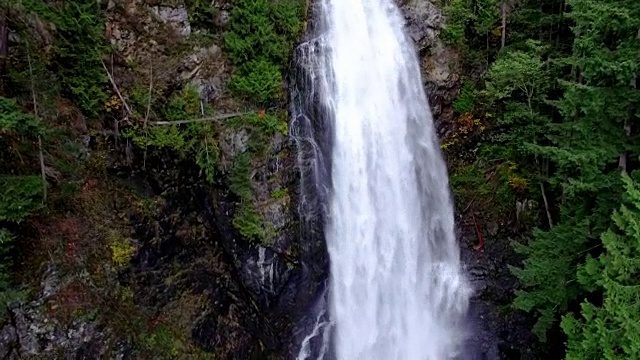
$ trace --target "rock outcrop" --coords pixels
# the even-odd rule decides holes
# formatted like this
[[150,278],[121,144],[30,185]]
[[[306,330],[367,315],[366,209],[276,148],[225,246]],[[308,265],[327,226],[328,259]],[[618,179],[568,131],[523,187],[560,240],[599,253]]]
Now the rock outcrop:
[[426,0],[408,0],[401,8],[407,21],[407,31],[409,35],[415,42],[420,57],[423,80],[434,118],[437,131],[440,138],[447,138],[454,130],[454,116],[452,104],[460,89],[460,74],[461,70],[459,54],[456,49],[449,46],[441,39],[440,34],[445,24],[445,19],[442,13],[434,1]]
[[33,302],[15,304],[6,310],[9,312],[10,323],[4,326],[0,331],[0,355],[3,359],[40,358],[103,358],[107,356],[116,359],[123,359],[130,350],[128,342],[121,340],[109,329],[103,327],[91,318],[91,314],[86,314],[78,317],[69,323],[64,324],[49,314],[57,309],[48,306],[52,298],[59,296],[69,278],[59,279],[59,271],[50,266],[44,273],[41,283],[42,291]]

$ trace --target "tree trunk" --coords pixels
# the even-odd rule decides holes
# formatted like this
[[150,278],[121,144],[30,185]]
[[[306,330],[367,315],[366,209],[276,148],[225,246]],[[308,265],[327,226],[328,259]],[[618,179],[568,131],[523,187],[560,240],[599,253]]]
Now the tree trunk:
[[[46,170],[43,152],[42,137],[39,133],[38,138],[38,149],[40,166],[42,183],[43,187],[43,202],[46,203],[47,199],[47,191]],[[38,103],[35,91],[35,81],[32,67],[31,58],[29,52],[27,52],[27,57],[28,61],[31,86],[32,97],[33,103],[33,110],[35,117],[39,119]]]
[[543,182],[540,179],[539,183],[541,192],[543,199],[544,204],[548,222],[550,230],[552,227],[553,229],[553,222],[549,204],[548,198],[547,198]]
[[44,160],[43,149],[42,138],[39,134],[38,137],[38,146],[39,160],[41,172],[41,178],[43,186],[43,203],[46,203],[47,199],[47,190],[46,169]]
[[[626,151],[623,150],[619,155],[619,168],[622,173],[626,173],[627,171],[627,155]],[[630,136],[631,132],[631,125],[628,121],[628,119],[625,119],[624,126],[624,130],[627,140]]]
[[[625,143],[627,142],[630,137],[631,133],[631,125],[630,121],[633,117],[635,110],[633,106],[630,106],[629,111],[629,116],[625,119],[623,127],[626,136]],[[622,173],[627,173],[627,154],[624,149],[619,155],[619,168]],[[637,79],[635,78],[630,81],[630,87],[637,89]],[[639,34],[640,36],[640,31]]]
[[6,63],[8,54],[9,42],[9,31],[8,27],[6,11],[0,11],[0,78],[4,77],[6,69]]
[[506,43],[506,19],[507,15],[506,6],[506,2],[503,2],[501,5],[502,26],[501,39],[501,48],[505,48],[504,47]]
[[556,38],[556,47],[560,47],[561,36],[563,28],[562,26],[564,21],[564,12],[565,4],[564,0],[560,1],[560,10],[559,15],[558,28]]

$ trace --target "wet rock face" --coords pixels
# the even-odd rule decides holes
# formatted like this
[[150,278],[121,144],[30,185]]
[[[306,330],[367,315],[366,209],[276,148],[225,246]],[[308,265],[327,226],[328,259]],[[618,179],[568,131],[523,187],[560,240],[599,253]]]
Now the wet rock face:
[[[112,158],[108,174],[153,201],[153,213],[142,215],[133,211],[126,214],[137,249],[130,267],[119,275],[118,282],[131,288],[136,306],[159,321],[172,324],[185,338],[222,358],[237,359],[295,358],[297,347],[319,322],[317,314],[326,308],[326,284],[329,263],[323,236],[324,218],[322,205],[330,184],[317,184],[316,178],[330,179],[330,163],[312,163],[310,154],[319,149],[307,141],[298,142],[279,133],[269,137],[266,156],[253,164],[251,174],[257,212],[274,228],[273,242],[265,245],[242,237],[232,223],[240,199],[229,190],[228,172],[235,157],[249,149],[250,133],[247,129],[224,127],[220,131],[220,171],[213,185],[204,182],[195,164],[170,153],[148,155],[126,148],[128,161]],[[136,63],[154,75],[154,86],[169,86],[176,81],[195,85],[204,101],[214,103],[224,96],[230,71],[219,43],[196,47],[170,58],[163,56],[194,32],[185,7],[150,6],[143,1],[110,0],[108,7],[107,35],[122,59]],[[64,325],[50,319],[44,311],[47,299],[56,295],[65,279],[59,279],[53,270],[44,275],[39,296],[32,302],[11,309],[11,322],[0,328],[0,358],[16,358],[32,355],[50,359],[62,353],[69,358],[132,358],[130,345],[103,325],[89,319],[78,319]],[[472,341],[486,359],[510,358],[506,354],[518,347],[526,348],[530,337],[523,332],[525,322],[519,314],[501,315],[497,308],[508,303],[515,284],[505,265],[514,261],[507,243],[487,243],[486,251],[481,254],[464,245],[463,257],[477,291],[472,306]],[[432,0],[409,0],[402,4],[409,32],[419,51],[426,90],[441,137],[450,131],[453,118],[451,103],[458,93],[457,53],[438,38],[445,20]],[[331,132],[316,99],[311,99],[304,114],[292,117],[290,125],[297,137],[314,138],[325,159],[330,159]],[[290,88],[303,87],[312,77],[302,69],[293,68]],[[216,2],[220,7],[214,22],[222,28],[228,24],[229,6]],[[131,84],[125,71],[116,69],[115,75],[124,88]],[[310,315],[308,320],[294,333],[294,326],[303,315]],[[307,94],[293,94],[291,102],[305,101]],[[226,111],[225,104],[217,104],[216,110]],[[139,81],[145,90],[148,85],[146,78]],[[500,230],[491,231],[498,239]]]
[[157,169],[157,177],[167,176],[158,189],[167,200],[157,217],[145,218],[132,218],[131,222],[135,225],[135,238],[142,244],[133,262],[133,267],[127,280],[135,290],[135,302],[157,315],[159,321],[167,322],[204,349],[221,354],[232,354],[247,355],[257,351],[254,336],[249,329],[260,329],[260,316],[251,305],[252,297],[240,280],[238,271],[225,252],[224,243],[227,239],[221,229],[207,217],[208,198],[215,196],[215,191],[198,182],[195,174],[185,167],[179,170],[177,177],[169,171]]
[[513,251],[510,238],[513,234],[494,223],[479,224],[485,240],[483,249],[475,249],[476,238],[473,225],[465,221],[462,216],[458,220],[462,259],[474,292],[471,300],[467,323],[469,335],[468,348],[473,350],[474,355],[467,359],[483,360],[518,359],[534,360],[541,359],[537,343],[531,331],[535,321],[526,313],[514,310],[511,306],[514,291],[518,288],[517,279],[510,273],[509,266],[519,264],[520,260]]
[[252,293],[255,294],[261,304],[268,308],[281,292],[289,277],[290,270],[280,256],[269,248],[258,246],[246,254],[246,259],[241,264],[240,272],[242,277],[243,282]]
[[451,134],[454,128],[454,114],[451,106],[460,89],[459,62],[459,55],[456,50],[445,44],[440,38],[440,33],[445,25],[445,19],[441,11],[433,0],[410,0],[400,5],[407,22],[407,32],[414,41],[420,57],[422,73],[426,94],[429,100],[437,131],[440,138],[444,138]]
[[103,343],[103,335],[96,329],[96,325],[79,321],[65,328],[51,322],[42,314],[38,310],[27,305],[18,307],[10,311],[14,323],[10,326],[6,326],[2,331],[3,335],[3,345],[8,347],[0,350],[4,354],[20,357],[37,356],[53,356],[57,353],[63,352],[72,356],[83,353],[89,356],[98,357],[106,352]]
[[219,38],[222,30],[228,21],[227,5],[216,1],[215,6],[218,16],[219,29],[193,29],[189,19],[189,11],[185,5],[165,6],[152,6],[153,1],[111,0],[107,9],[106,36],[118,54],[116,59],[125,64],[132,64],[149,74],[142,76],[138,74],[128,74],[121,69],[115,69],[118,80],[125,87],[131,86],[127,82],[141,81],[135,77],[143,77],[148,85],[148,77],[153,77],[154,88],[160,89],[164,86],[182,82],[190,83],[197,88],[206,102],[214,102],[223,95],[231,75],[231,69],[222,51],[220,41],[199,45],[197,41],[192,40],[193,36],[203,35]]
[[[248,128],[221,125],[219,136],[220,161],[215,185],[205,184],[198,173],[196,164],[175,161],[175,153],[142,160],[141,154],[134,154],[126,166],[112,170],[121,178],[135,178],[136,188],[152,188],[153,197],[162,199],[159,215],[130,219],[135,228],[135,238],[140,244],[128,282],[135,288],[136,302],[157,314],[168,313],[187,325],[179,330],[191,336],[195,343],[222,356],[239,359],[264,358],[266,353],[277,352],[287,338],[280,335],[289,331],[298,289],[296,279],[301,266],[296,250],[299,246],[295,191],[297,180],[294,151],[288,138],[280,134],[266,137],[262,142],[268,142],[266,154],[251,157],[250,179],[256,212],[273,229],[273,236],[267,244],[243,237],[232,223],[242,201],[229,190],[229,174],[238,155],[249,151],[252,134]],[[112,0],[108,26],[111,41],[124,60],[137,63],[154,75],[154,85],[170,87],[175,83],[189,83],[197,88],[203,101],[210,104],[219,113],[239,111],[226,89],[232,70],[222,50],[222,31],[228,24],[230,7],[226,0],[211,3],[216,10],[214,22],[218,29],[200,29],[191,26],[187,9],[183,5],[165,6],[152,6],[140,1]],[[206,46],[195,46],[185,40],[201,31],[209,32],[215,40]],[[169,57],[174,48],[186,49]]]
[[[251,171],[257,210],[274,227],[276,235],[272,244],[268,246],[243,237],[233,225],[234,214],[238,207],[238,200],[228,187],[228,179],[222,164],[216,184],[208,185],[202,180],[195,164],[187,162],[166,162],[173,157],[168,154],[146,158],[146,170],[140,170],[142,157],[135,159],[131,168],[113,169],[115,174],[136,183],[133,187],[152,189],[153,196],[161,198],[158,214],[148,217],[131,217],[136,241],[141,245],[134,259],[133,267],[125,280],[134,289],[135,301],[165,321],[184,325],[180,330],[202,348],[230,359],[263,359],[269,354],[280,353],[287,342],[289,332],[299,305],[296,301],[300,287],[299,276],[301,265],[295,248],[299,246],[297,215],[291,198],[297,183],[290,140],[277,134],[271,138],[266,159],[254,161]],[[236,129],[228,128],[224,134],[221,149],[223,161],[226,157],[229,163],[247,147],[248,133],[244,128]],[[282,198],[274,199],[271,195],[274,189],[284,189]]]
[[[250,180],[257,214],[273,229],[273,236],[267,244],[242,237],[233,222],[242,200],[230,191],[230,172],[236,156],[250,150],[253,139],[250,127],[221,124],[216,133],[221,157],[213,184],[205,182],[200,173],[198,165],[171,152],[154,149],[145,152],[123,142],[108,154],[108,180],[121,185],[147,205],[145,210],[126,209],[120,215],[127,224],[125,237],[135,245],[135,254],[129,266],[112,276],[113,286],[130,288],[133,306],[142,313],[145,329],[168,323],[183,341],[227,359],[264,359],[284,352],[294,320],[302,306],[298,300],[303,288],[316,286],[313,282],[299,281],[309,259],[301,260],[304,247],[300,242],[297,209],[298,178],[295,151],[289,138],[281,133],[260,135],[265,150],[251,158]],[[190,84],[199,90],[200,98],[220,113],[239,111],[237,104],[229,96],[225,86],[233,69],[227,64],[218,32],[214,43],[198,44],[193,38],[200,29],[192,28],[185,6],[156,6],[158,1],[126,0],[111,0],[107,8],[107,35],[116,50],[114,64],[108,64],[125,98],[133,88],[148,89],[151,78],[154,90],[159,93]],[[87,358],[110,358],[118,348],[121,334],[111,333],[109,320],[77,321],[70,325],[54,324],[46,312],[46,301],[58,291],[58,282],[52,280],[42,284],[43,292],[34,303],[24,304],[13,311],[15,323],[0,327],[0,356],[11,352],[49,358],[50,353],[76,355]],[[228,5],[218,1],[216,23],[223,28],[229,20]]]
[[439,33],[442,28],[444,23],[444,19],[441,12],[434,3],[428,0],[411,0],[401,6],[407,21],[407,30],[406,30],[415,43],[417,48],[420,52],[435,44],[438,40]]
[[4,326],[0,331],[0,357],[3,359],[9,358],[10,354],[11,354],[15,351],[17,346],[19,342],[17,335],[16,330],[14,326]]

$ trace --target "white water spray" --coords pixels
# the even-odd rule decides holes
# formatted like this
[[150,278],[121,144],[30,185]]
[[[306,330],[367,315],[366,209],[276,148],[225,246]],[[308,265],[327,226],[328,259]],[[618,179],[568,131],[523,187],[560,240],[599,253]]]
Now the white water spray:
[[455,239],[453,213],[445,164],[442,159],[413,46],[403,32],[404,20],[393,0],[321,0],[320,37],[309,43],[315,88],[309,91],[318,92],[333,132],[331,160],[331,187],[326,235],[331,264],[330,311],[334,331],[333,352],[337,360],[443,360],[455,358],[463,339],[461,322],[467,308],[470,292],[461,270],[458,247]]

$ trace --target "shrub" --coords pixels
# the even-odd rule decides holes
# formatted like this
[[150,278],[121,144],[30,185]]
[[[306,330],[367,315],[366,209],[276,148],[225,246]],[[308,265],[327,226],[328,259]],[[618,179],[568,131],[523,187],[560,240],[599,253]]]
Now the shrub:
[[105,20],[100,8],[99,2],[92,0],[83,0],[67,1],[58,6],[35,0],[21,0],[26,10],[37,14],[40,18],[53,24],[55,28],[55,35],[49,67],[59,78],[63,95],[74,101],[76,105],[80,107],[86,115],[95,116],[102,108],[108,97],[105,91],[107,84],[107,77],[102,65],[102,58],[109,48],[106,43],[104,26]]
[[302,28],[302,22],[304,2],[300,0],[282,0],[278,1],[260,0],[236,0],[230,15],[230,31],[225,34],[224,43],[231,60],[237,68],[231,83],[231,89],[238,95],[243,96],[260,104],[267,104],[282,98],[282,75],[295,41]]
[[237,95],[242,96],[247,96],[261,104],[268,103],[270,100],[282,98],[282,88],[283,80],[281,70],[278,66],[264,60],[252,61],[240,67],[238,71],[233,76],[229,85],[230,89]]
[[131,244],[128,240],[119,238],[111,241],[110,247],[112,258],[112,262],[116,268],[123,268],[127,266],[134,255],[137,248]]
[[471,82],[465,81],[462,87],[458,96],[454,101],[452,105],[454,110],[459,114],[467,113],[471,113],[475,110],[476,104],[476,96],[474,87]]

